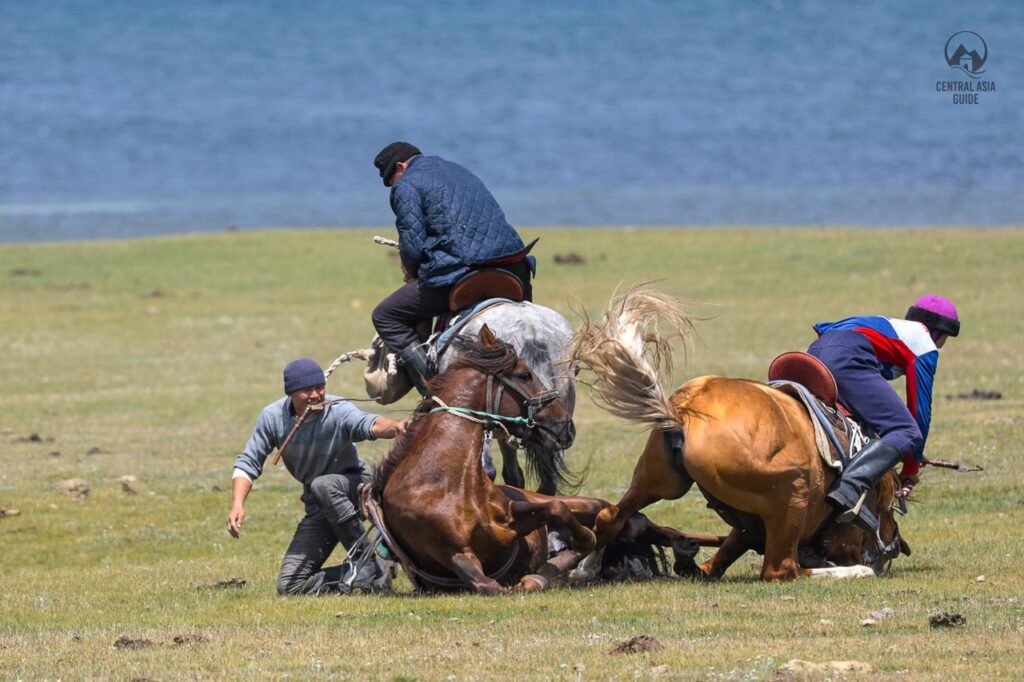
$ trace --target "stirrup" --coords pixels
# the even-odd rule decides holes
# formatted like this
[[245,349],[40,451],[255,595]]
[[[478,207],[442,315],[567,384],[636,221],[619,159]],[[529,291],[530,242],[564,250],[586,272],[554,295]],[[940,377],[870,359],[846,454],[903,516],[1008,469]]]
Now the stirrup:
[[867,496],[868,492],[867,490],[861,494],[856,504],[851,508],[844,511],[837,515],[836,520],[840,523],[850,523],[859,516]]

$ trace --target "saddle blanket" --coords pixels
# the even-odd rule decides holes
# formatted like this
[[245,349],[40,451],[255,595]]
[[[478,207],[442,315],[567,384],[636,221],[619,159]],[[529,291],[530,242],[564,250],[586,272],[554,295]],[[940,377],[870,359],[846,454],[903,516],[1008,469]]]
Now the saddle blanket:
[[[769,385],[797,399],[802,403],[809,414],[814,431],[816,445],[820,455],[826,465],[840,472],[868,441],[869,437],[859,423],[833,410],[820,401],[804,385],[791,381],[772,381]],[[835,426],[839,426],[842,430],[843,440],[836,433]]]

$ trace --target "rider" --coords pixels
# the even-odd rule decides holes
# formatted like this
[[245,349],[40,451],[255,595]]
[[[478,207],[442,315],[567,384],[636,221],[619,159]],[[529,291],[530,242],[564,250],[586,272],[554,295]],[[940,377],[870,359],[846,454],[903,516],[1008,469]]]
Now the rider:
[[[917,482],[930,422],[932,385],[937,366],[938,353],[949,337],[959,335],[960,324],[955,306],[948,299],[929,293],[918,299],[908,310],[904,320],[877,316],[852,317],[835,322],[822,322],[813,326],[819,337],[807,350],[829,368],[836,380],[840,401],[879,435],[858,453],[828,493],[828,501],[841,512],[837,518],[839,522],[852,522],[872,532],[878,528],[878,519],[865,507],[858,504],[862,497],[889,469],[902,459],[901,479],[904,487],[909,489]],[[901,374],[906,376],[906,407],[888,382]]]
[[406,283],[378,304],[372,314],[372,321],[381,340],[396,354],[415,385],[424,394],[424,382],[433,375],[416,329],[417,324],[448,311],[448,298],[451,287],[474,267],[495,261],[518,277],[523,285],[525,300],[532,300],[531,274],[535,273],[535,259],[525,255],[524,243],[482,181],[464,167],[436,156],[424,156],[418,148],[406,142],[393,142],[380,151],[374,161],[385,186],[391,187],[390,203],[396,219],[402,268]]
[[[277,581],[278,594],[320,593],[340,584],[345,565],[320,570],[339,541],[349,550],[365,532],[359,516],[358,485],[370,479],[352,442],[380,438],[394,438],[404,432],[406,423],[363,412],[348,402],[325,394],[325,374],[313,359],[301,358],[291,362],[284,368],[284,397],[267,406],[261,411],[253,434],[236,461],[233,476],[232,507],[227,520],[228,532],[237,539],[245,516],[244,503],[256,478],[262,473],[266,458],[275,447],[280,448],[308,406],[323,406],[310,413],[289,442],[282,457],[289,472],[304,485],[302,500],[305,505],[305,513],[284,556]],[[387,589],[390,579],[372,557],[354,579],[352,586],[364,589]],[[349,551],[349,566],[355,565],[364,555],[358,551]]]

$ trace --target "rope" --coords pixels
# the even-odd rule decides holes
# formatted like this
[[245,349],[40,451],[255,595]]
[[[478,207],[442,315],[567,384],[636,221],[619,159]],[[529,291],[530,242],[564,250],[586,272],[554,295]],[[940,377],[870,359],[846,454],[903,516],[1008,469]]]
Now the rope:
[[364,360],[366,360],[368,356],[368,349],[361,349],[344,353],[337,357],[328,367],[324,372],[325,380],[330,377],[333,372],[342,364],[350,361],[355,357]]
[[449,406],[436,396],[431,396],[433,400],[441,406],[431,409],[429,413],[447,412],[472,422],[486,426],[492,422],[503,429],[507,435],[512,436],[502,422],[507,422],[529,426],[533,425],[532,420],[522,417],[512,417],[455,406]]

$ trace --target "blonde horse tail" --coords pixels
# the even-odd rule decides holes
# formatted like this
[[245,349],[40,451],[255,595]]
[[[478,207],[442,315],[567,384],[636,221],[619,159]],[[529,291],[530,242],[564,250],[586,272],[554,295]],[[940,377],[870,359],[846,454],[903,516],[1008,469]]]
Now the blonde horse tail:
[[599,405],[612,414],[632,422],[652,425],[667,429],[678,428],[680,424],[680,411],[665,392],[660,381],[661,374],[671,375],[673,360],[672,340],[679,339],[686,343],[692,334],[692,319],[683,309],[679,299],[650,288],[649,283],[641,283],[611,300],[600,322],[594,322],[585,316],[582,326],[574,336],[572,346],[574,359],[593,372],[596,378],[592,386],[592,394]]

